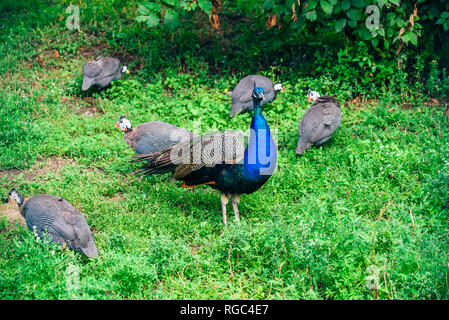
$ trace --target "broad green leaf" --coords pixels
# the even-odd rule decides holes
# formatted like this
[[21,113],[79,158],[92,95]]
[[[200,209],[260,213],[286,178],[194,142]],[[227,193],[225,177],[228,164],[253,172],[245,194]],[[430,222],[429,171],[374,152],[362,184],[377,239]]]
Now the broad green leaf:
[[349,26],[353,28],[356,28],[357,26],[357,21],[353,20],[349,20],[348,23]]
[[335,7],[337,5],[338,1],[339,0],[330,0],[331,5]]
[[410,42],[412,45],[416,46],[418,41],[417,36],[415,33],[411,32],[407,32],[401,37],[403,41],[407,44]]
[[332,13],[333,7],[330,3],[324,0],[322,0],[320,3],[322,9],[325,13],[330,15]]
[[162,0],[162,2],[171,6],[175,6],[178,2],[178,0]]
[[179,26],[180,23],[179,16],[178,12],[170,9],[166,11],[166,12],[164,15],[164,24],[168,26],[173,29]]
[[376,48],[378,46],[378,42],[379,42],[377,38],[375,38],[371,40],[371,44],[374,45],[372,46]]
[[274,4],[273,5],[273,0],[266,0],[262,5],[262,9],[265,11],[271,10],[273,8]]
[[317,15],[316,10],[313,10],[306,13],[306,19],[310,20],[311,21],[315,21],[317,19]]
[[149,11],[144,5],[140,4],[139,5],[137,11],[140,15],[145,15],[149,13]]
[[441,15],[442,18],[449,18],[449,12],[443,12]]
[[367,6],[366,1],[364,0],[352,0],[351,3],[354,6],[358,8],[363,8]]
[[385,0],[378,0],[377,3],[378,7],[381,9],[382,9],[384,5],[389,1]]
[[198,4],[201,10],[207,14],[209,16],[212,9],[212,4],[210,0],[198,0]]
[[159,13],[160,12],[162,7],[161,6],[159,3],[157,3],[145,1],[143,4],[145,8],[147,8],[149,12],[155,13]]
[[142,15],[138,16],[135,18],[136,21],[141,22],[146,21],[148,18],[148,16]]
[[151,13],[146,17],[148,17],[147,22],[148,27],[150,27],[150,28],[158,25],[160,20],[158,16],[156,14],[152,13]]
[[347,19],[343,18],[338,20],[337,21],[335,25],[335,29],[337,33],[342,31],[345,27],[347,22]]
[[350,7],[351,3],[350,0],[342,0],[341,2],[341,6],[344,11],[347,11]]
[[316,8],[317,5],[317,1],[315,0],[311,0],[306,2],[307,4],[307,8],[304,8],[309,11],[310,11]]
[[361,19],[361,13],[359,9],[357,9],[351,8],[347,13],[347,15],[351,20],[358,21]]

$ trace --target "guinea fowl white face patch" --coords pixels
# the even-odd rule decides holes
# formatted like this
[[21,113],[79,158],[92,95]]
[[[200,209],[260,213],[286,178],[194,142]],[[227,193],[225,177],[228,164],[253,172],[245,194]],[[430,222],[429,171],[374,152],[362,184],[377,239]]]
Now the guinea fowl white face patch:
[[309,89],[307,96],[307,98],[308,102],[315,101],[320,97],[320,95],[317,91],[313,91]]
[[120,123],[120,129],[123,131],[129,131],[127,130],[131,129],[131,123],[128,119],[124,118],[120,121],[119,125]]
[[11,191],[10,196],[9,194],[10,199],[16,201],[18,204],[21,203],[22,200],[20,195],[19,194],[16,190],[12,190],[14,191]]
[[274,90],[277,91],[281,91],[285,90],[285,89],[281,83],[276,83],[274,86]]

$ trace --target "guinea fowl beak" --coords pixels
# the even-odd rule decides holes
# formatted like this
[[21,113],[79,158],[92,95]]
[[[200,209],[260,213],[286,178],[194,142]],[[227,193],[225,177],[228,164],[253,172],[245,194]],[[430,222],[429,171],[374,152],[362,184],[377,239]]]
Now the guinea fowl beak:
[[119,122],[116,122],[114,126],[115,127],[119,127]]
[[308,97],[307,100],[309,102],[311,102],[313,99],[310,97]]

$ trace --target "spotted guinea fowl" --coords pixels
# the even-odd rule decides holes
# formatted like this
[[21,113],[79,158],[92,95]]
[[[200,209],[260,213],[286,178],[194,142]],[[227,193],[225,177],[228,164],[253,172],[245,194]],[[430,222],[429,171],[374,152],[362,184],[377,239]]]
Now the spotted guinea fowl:
[[245,77],[241,80],[239,82],[232,92],[231,109],[230,115],[231,119],[236,113],[249,111],[253,109],[252,94],[253,89],[253,85],[255,82],[264,89],[264,95],[265,99],[260,103],[262,107],[266,103],[272,102],[276,97],[276,92],[285,90],[285,89],[280,82],[274,85],[272,81],[267,77],[259,75],[250,75]]
[[124,138],[128,145],[138,153],[140,154],[153,153],[162,151],[180,142],[190,140],[196,136],[190,131],[162,121],[157,121],[147,122],[133,127],[130,121],[122,114],[118,122],[115,123],[115,126],[120,128],[120,130],[124,131]]
[[70,248],[84,254],[90,258],[98,257],[98,252],[90,229],[83,215],[66,200],[57,196],[49,195],[43,195],[33,196],[25,202],[18,190],[12,189],[8,196],[12,200],[16,201],[19,206],[20,211],[26,222],[28,229],[35,232],[41,237],[44,231],[50,236],[52,241],[57,242],[64,247],[64,243]]
[[298,128],[299,136],[296,149],[296,154],[302,154],[313,145],[317,147],[328,141],[331,136],[341,123],[341,109],[338,101],[335,97],[325,96],[320,97],[317,93],[312,95],[309,89],[308,99],[310,98],[315,101],[306,112],[301,121]]
[[129,73],[127,66],[120,66],[120,62],[118,59],[109,57],[97,57],[94,61],[90,61],[85,64],[83,68],[83,72],[84,76],[82,86],[82,90],[84,91],[88,90],[91,86],[96,86],[100,88],[103,88],[107,86],[114,80],[121,79],[123,73]]
[[247,144],[243,133],[232,131],[225,131],[202,136],[187,143],[182,143],[161,152],[136,156],[133,162],[149,160],[151,161],[140,170],[144,174],[158,174],[173,171],[173,179],[183,181],[182,187],[189,188],[201,185],[207,185],[221,192],[221,201],[224,226],[227,225],[226,207],[231,197],[236,221],[240,224],[238,206],[241,194],[250,194],[259,189],[273,174],[277,160],[277,151],[267,123],[261,111],[261,102],[264,97],[264,90],[260,87],[254,87],[252,96],[254,107],[254,113],[251,124],[249,138]]

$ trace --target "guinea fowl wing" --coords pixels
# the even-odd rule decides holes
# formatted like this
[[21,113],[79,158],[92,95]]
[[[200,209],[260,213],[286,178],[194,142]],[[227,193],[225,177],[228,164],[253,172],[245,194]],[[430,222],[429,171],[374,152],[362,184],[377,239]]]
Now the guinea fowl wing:
[[72,227],[68,226],[61,213],[60,208],[56,199],[51,196],[36,196],[29,199],[25,204],[23,210],[24,216],[26,220],[28,228],[31,230],[35,230],[41,235],[44,231],[51,235],[54,240],[62,242],[62,240],[74,240],[76,237]]

